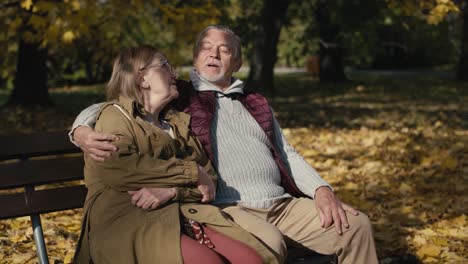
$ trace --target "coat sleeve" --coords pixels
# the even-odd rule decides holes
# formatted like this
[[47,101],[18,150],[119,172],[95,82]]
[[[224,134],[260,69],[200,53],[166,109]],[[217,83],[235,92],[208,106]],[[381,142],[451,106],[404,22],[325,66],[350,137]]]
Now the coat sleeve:
[[[214,184],[215,188],[216,188],[217,179],[217,175],[210,161],[207,157],[200,143],[196,137],[190,134],[189,136],[187,144],[196,149],[193,155],[199,156],[196,159],[198,164],[203,167],[203,168],[211,178]],[[201,202],[203,196],[197,187],[193,187],[191,188],[176,188],[176,195],[173,199],[173,201],[182,202]]]
[[206,154],[203,148],[201,143],[195,135],[190,131],[189,131],[187,136],[185,136],[189,139],[187,141],[187,145],[188,145],[195,149],[194,154],[198,156],[196,159],[198,164],[203,167],[203,168],[211,178],[216,188],[218,177],[216,171],[213,166],[210,160]]
[[200,191],[196,187],[192,188],[182,188],[176,187],[176,195],[172,200],[176,202],[201,202],[203,196]]
[[148,153],[140,153],[135,138],[131,123],[126,116],[115,107],[109,105],[102,110],[100,115],[96,124],[96,131],[116,134],[119,139],[114,143],[118,147],[118,151],[112,153],[111,157],[103,162],[97,162],[86,156],[86,164],[89,168],[88,171],[98,178],[103,183],[116,190],[123,191],[133,190],[145,187],[194,187],[198,179],[198,164],[194,161],[187,161],[175,158],[165,159],[160,159],[158,153],[151,155]]
[[[211,162],[207,156],[200,142],[196,137],[191,131],[187,130],[179,136],[185,139],[186,144],[194,149],[192,159],[197,161],[197,165],[198,164],[203,167],[203,168],[211,178],[216,188],[217,179],[217,175],[215,170]],[[192,188],[176,188],[176,195],[173,200],[180,202],[200,202],[203,196],[196,186]]]

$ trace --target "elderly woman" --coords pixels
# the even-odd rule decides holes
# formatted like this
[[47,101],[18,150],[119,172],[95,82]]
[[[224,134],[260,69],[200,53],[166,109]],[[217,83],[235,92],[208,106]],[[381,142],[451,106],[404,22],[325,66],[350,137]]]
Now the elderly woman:
[[141,46],[120,52],[114,63],[112,76],[107,87],[108,99],[113,100],[101,108],[96,125],[96,131],[117,134],[116,146],[119,150],[103,162],[98,162],[85,155],[85,181],[88,189],[81,236],[75,257],[75,263],[225,263],[276,263],[275,256],[250,234],[225,217],[217,207],[202,203],[214,199],[216,176],[198,141],[189,130],[190,117],[186,114],[170,109],[169,103],[178,96],[174,72],[166,58],[151,46]]

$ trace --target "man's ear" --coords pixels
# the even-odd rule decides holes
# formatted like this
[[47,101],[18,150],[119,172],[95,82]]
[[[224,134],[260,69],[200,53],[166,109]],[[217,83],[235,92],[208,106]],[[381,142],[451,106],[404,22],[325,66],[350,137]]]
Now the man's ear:
[[234,72],[238,72],[242,65],[242,62],[243,64],[242,58],[238,60],[234,69]]

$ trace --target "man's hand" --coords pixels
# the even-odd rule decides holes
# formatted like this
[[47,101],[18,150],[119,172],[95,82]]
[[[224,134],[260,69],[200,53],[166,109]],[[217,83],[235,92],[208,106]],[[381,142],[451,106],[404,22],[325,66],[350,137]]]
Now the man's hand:
[[198,166],[199,179],[198,180],[197,187],[200,191],[203,196],[201,202],[205,203],[215,199],[216,189],[214,184],[211,178],[204,169],[200,166]]
[[328,228],[335,222],[335,228],[338,234],[342,234],[344,228],[349,228],[348,218],[347,220],[346,212],[349,212],[355,215],[359,215],[357,211],[351,207],[341,202],[328,187],[322,186],[317,189],[315,195],[315,202],[317,210],[319,214],[321,225],[324,228]]
[[74,140],[80,147],[83,152],[89,154],[90,157],[96,161],[103,162],[107,158],[111,157],[111,151],[116,151],[118,148],[110,143],[118,139],[118,137],[112,134],[103,133],[95,132],[92,128],[85,126],[79,126],[74,130],[73,135]]
[[175,188],[141,188],[140,190],[134,191],[127,191],[131,196],[131,200],[132,204],[138,207],[145,209],[155,209],[160,206],[163,205],[173,198],[176,194]]

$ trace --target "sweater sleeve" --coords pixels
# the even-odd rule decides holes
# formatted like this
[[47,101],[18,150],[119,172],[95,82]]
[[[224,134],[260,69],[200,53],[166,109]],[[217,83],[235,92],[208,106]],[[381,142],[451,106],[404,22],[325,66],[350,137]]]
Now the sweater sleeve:
[[322,186],[326,186],[333,190],[331,186],[323,179],[321,177],[318,172],[307,163],[304,159],[288,142],[286,138],[282,132],[276,118],[273,118],[275,138],[275,143],[281,155],[281,157],[286,165],[295,181],[298,188],[305,194],[313,198],[315,197],[315,193],[318,188]]
[[74,141],[73,136],[74,131],[77,127],[81,126],[85,126],[89,127],[94,128],[99,111],[103,104],[104,103],[97,103],[99,104],[94,104],[88,107],[82,111],[80,113],[76,118],[72,126],[71,130],[68,134],[71,142],[78,147],[80,146]]
[[119,139],[114,143],[118,147],[118,151],[112,153],[111,157],[102,162],[95,161],[86,155],[85,157],[86,171],[90,173],[92,178],[97,178],[103,183],[113,189],[120,191],[126,191],[138,189],[144,187],[195,187],[198,180],[198,164],[194,161],[188,161],[172,157],[168,159],[163,159],[159,158],[161,153],[140,153],[130,121],[115,107],[108,106],[103,109],[96,124],[96,131],[110,133],[117,135]]

